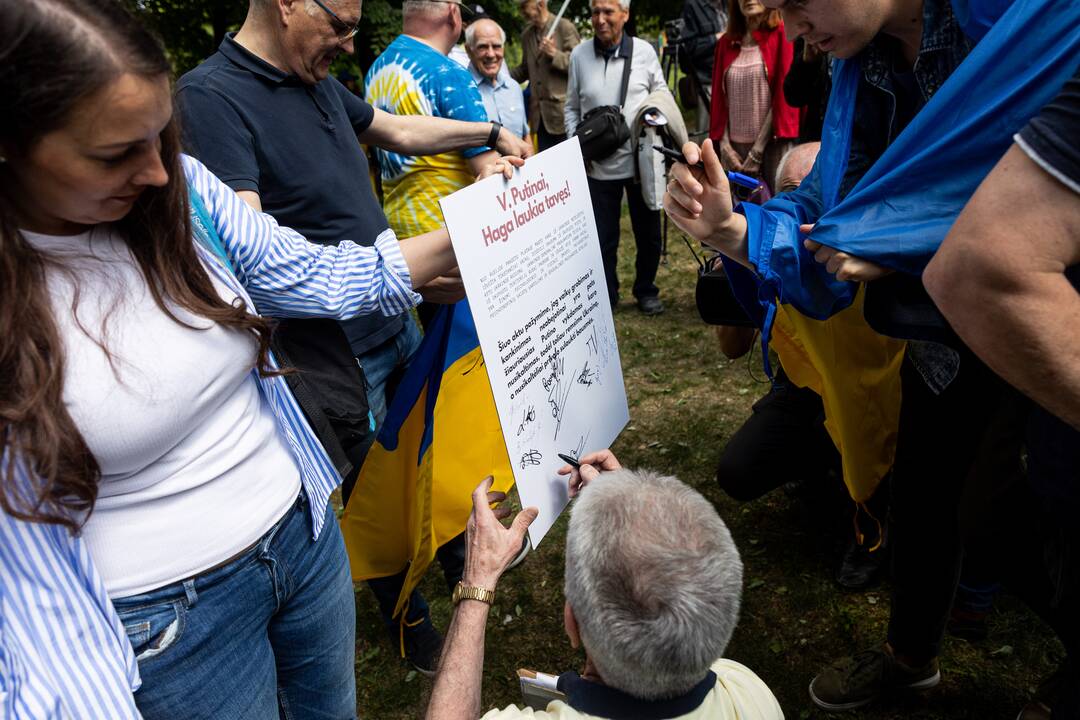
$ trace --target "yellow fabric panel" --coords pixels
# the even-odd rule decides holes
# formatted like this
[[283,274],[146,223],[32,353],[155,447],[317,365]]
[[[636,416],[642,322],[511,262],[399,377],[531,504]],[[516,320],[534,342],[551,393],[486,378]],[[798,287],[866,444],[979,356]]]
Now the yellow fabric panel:
[[855,502],[867,502],[892,466],[895,456],[901,397],[900,370],[906,346],[905,342],[879,335],[866,323],[863,313],[865,288],[861,288],[852,305],[825,321],[812,320],[788,305],[779,306],[770,343],[788,376],[797,386],[811,388],[823,398],[827,429],[842,457],[844,480]]
[[483,478],[490,474],[494,476],[493,490],[506,492],[513,486],[514,480],[494,400],[480,348],[478,347],[461,358],[444,373],[434,413],[435,431],[433,438],[435,485],[433,495],[435,512],[433,528],[436,545],[440,546],[462,532],[472,510],[471,493]]
[[439,199],[471,184],[474,178],[460,153],[456,152],[441,155],[411,158],[409,168],[400,176],[383,182],[384,200],[384,211],[393,230],[399,238],[411,237],[442,228],[444,224]]
[[404,423],[396,451],[389,451],[377,442],[369,453],[341,523],[354,581],[395,574],[409,564],[409,571],[395,613],[400,612],[406,599],[428,569],[438,547],[464,531],[471,509],[471,493],[486,475],[494,475],[493,490],[507,492],[513,485],[513,475],[505,448],[497,412],[480,350],[478,346],[449,367],[443,376],[433,415],[432,443],[418,467],[416,459],[424,429],[425,390]]
[[426,388],[401,427],[397,450],[389,451],[377,441],[371,448],[360,471],[355,487],[340,523],[348,553],[353,580],[357,581],[392,575],[401,571],[415,554],[422,525],[420,509],[422,505],[420,475],[430,476],[430,454],[426,455],[421,466],[417,466],[417,456],[424,430],[424,410],[427,392]]

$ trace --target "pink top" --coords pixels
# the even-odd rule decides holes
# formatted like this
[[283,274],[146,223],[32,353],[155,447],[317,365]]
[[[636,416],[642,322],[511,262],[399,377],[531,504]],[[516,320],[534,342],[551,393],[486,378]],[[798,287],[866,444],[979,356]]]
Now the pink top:
[[727,71],[725,77],[725,93],[728,99],[729,111],[728,126],[729,140],[733,143],[752,143],[756,140],[771,107],[771,96],[764,62],[759,45],[748,46],[744,44],[739,54]]

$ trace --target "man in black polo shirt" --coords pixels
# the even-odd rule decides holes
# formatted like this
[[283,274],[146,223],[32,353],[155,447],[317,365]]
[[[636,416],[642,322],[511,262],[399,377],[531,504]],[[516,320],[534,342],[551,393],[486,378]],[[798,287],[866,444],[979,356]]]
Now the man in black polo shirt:
[[[317,243],[336,244],[345,238],[369,247],[389,226],[369,182],[369,170],[360,142],[415,156],[488,145],[490,162],[500,153],[528,156],[532,147],[495,123],[471,123],[424,116],[396,116],[374,109],[328,75],[330,64],[340,52],[352,52],[360,14],[360,0],[250,0],[248,16],[239,32],[225,38],[217,53],[181,78],[176,91],[183,120],[186,151],[198,158],[248,203]],[[340,323],[365,376],[369,403],[378,423],[385,416],[387,380],[403,369],[419,344],[419,333],[407,313],[393,318],[371,315]],[[432,669],[433,661],[426,656],[438,653],[438,636],[428,621],[413,632],[428,639],[419,641],[412,658],[423,669]],[[443,278],[420,290],[427,301],[452,302],[464,296],[459,279]],[[371,432],[365,440],[343,450],[358,467],[376,435]],[[343,490],[346,499],[356,476],[352,475]],[[327,343],[341,340],[335,333],[327,333]]]

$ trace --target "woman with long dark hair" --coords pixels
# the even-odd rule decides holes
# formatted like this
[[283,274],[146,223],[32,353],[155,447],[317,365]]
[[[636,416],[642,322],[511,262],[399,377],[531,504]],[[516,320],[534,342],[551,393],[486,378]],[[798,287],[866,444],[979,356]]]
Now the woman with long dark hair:
[[721,161],[726,170],[745,173],[765,180],[771,188],[774,184],[776,168],[783,155],[794,143],[799,131],[799,112],[786,103],[783,91],[784,80],[793,60],[792,44],[787,41],[779,11],[767,9],[759,0],[728,0],[728,25],[716,48],[716,58],[714,63],[710,136],[719,148]]
[[344,545],[327,498],[340,480],[303,417],[268,349],[271,327],[260,315],[350,317],[369,312],[400,313],[420,299],[413,291],[456,264],[445,230],[399,242],[388,230],[371,246],[316,246],[249,207],[195,160],[180,154],[167,60],[159,43],[115,0],[0,0],[0,104],[0,231],[0,715],[20,717],[179,718],[355,717],[354,600]]

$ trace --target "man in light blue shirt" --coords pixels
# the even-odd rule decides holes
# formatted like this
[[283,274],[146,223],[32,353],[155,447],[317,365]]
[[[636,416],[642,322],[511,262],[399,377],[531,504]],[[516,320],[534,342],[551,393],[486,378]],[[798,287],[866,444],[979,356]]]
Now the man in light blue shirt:
[[521,87],[511,76],[504,62],[505,33],[495,21],[483,17],[469,25],[465,30],[466,50],[470,59],[469,69],[479,89],[490,120],[497,122],[523,139],[528,135],[525,104]]

